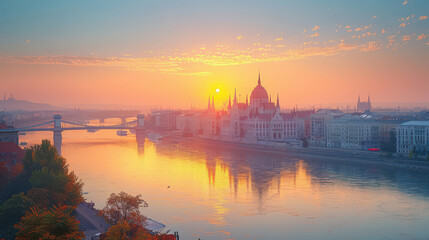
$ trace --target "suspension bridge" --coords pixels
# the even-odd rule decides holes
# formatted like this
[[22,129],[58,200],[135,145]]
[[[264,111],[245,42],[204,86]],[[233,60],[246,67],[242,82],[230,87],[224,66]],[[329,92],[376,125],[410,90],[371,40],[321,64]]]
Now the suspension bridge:
[[137,120],[127,122],[123,120],[121,124],[111,125],[110,126],[106,125],[90,125],[86,124],[78,123],[62,120],[61,115],[54,115],[53,120],[35,125],[17,128],[11,129],[1,129],[0,131],[16,131],[20,132],[43,131],[51,131],[55,132],[55,131],[78,130],[86,130],[90,132],[105,129],[114,129],[121,130],[126,129],[130,130],[135,129],[144,129],[144,115],[140,114],[137,116]]
[[104,130],[108,129],[113,130],[124,130],[137,131],[144,130],[144,114],[138,114],[136,120],[131,121],[127,122],[125,118],[122,118],[121,124],[111,125],[93,125],[77,123],[72,122],[63,120],[62,119],[61,115],[54,115],[53,120],[46,122],[34,125],[17,128],[0,129],[0,133],[5,132],[21,132],[44,131],[53,131],[53,136],[54,144],[57,149],[59,154],[61,154],[62,136],[62,131],[81,130],[86,130],[89,132],[95,132],[99,130]]

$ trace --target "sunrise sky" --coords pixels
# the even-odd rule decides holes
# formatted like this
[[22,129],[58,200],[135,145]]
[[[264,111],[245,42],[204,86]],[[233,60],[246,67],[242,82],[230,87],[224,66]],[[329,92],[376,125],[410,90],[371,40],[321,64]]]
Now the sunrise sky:
[[59,105],[92,104],[151,105],[173,107],[206,106],[208,95],[215,95],[217,107],[222,107],[236,88],[242,102],[257,83],[258,72],[261,72],[262,83],[273,97],[280,94],[280,104],[284,107],[356,102],[358,94],[365,98],[369,93],[376,105],[390,102],[429,103],[429,0],[353,0],[247,1],[218,0],[214,1],[189,0],[127,1],[20,1],[0,1],[0,93],[13,94],[16,98]]

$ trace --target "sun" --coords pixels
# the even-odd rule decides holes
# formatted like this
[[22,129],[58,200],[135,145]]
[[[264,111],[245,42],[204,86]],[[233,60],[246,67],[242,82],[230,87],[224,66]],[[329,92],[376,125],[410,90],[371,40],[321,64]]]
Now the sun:
[[216,88],[218,89],[214,90],[218,93],[220,92],[220,89]]

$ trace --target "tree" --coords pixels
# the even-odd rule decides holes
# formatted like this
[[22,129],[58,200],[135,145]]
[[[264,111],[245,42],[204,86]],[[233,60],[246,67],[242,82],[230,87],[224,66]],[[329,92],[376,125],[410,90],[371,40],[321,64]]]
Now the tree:
[[71,239],[77,239],[75,240],[82,239],[85,235],[79,231],[79,223],[72,215],[73,208],[69,206],[64,205],[62,206],[55,206],[46,214],[46,218],[44,219],[45,227],[49,237],[53,239],[62,239],[66,240]]
[[5,162],[1,161],[0,162],[0,189],[8,183],[11,176],[11,174],[8,169]]
[[34,145],[27,150],[23,160],[24,166],[24,170],[29,173],[31,173],[37,170],[41,170],[42,168],[46,168],[53,171],[57,173],[60,172],[64,173],[68,173],[68,165],[65,159],[59,155],[54,145],[51,144],[49,140],[42,140],[42,144],[38,145]]
[[27,197],[33,200],[36,205],[40,208],[47,208],[50,204],[50,194],[48,189],[44,188],[31,188],[27,193]]
[[117,224],[122,220],[139,225],[145,225],[146,218],[139,212],[139,207],[144,206],[142,207],[146,207],[149,205],[142,199],[140,195],[133,196],[124,192],[120,192],[119,194],[112,193],[107,201],[102,213],[107,222],[113,225]]
[[59,156],[55,146],[51,145],[50,141],[46,140],[43,140],[41,145],[36,145],[27,150],[26,154],[23,161],[25,170],[29,175],[29,182],[31,183],[31,187],[36,188],[43,188],[49,191],[50,206],[61,204],[62,205],[69,205],[75,207],[83,200],[82,193],[83,182],[75,175],[73,171],[69,172],[67,161],[63,157]]
[[128,239],[128,237],[127,232],[130,231],[131,228],[128,222],[124,220],[120,220],[116,225],[111,226],[106,234],[107,235],[107,239],[112,240],[124,240]]
[[141,226],[136,224],[130,223],[124,220],[120,220],[117,224],[110,227],[106,234],[106,239],[111,240],[125,240],[129,239],[140,240],[144,240],[153,239],[153,237]]
[[13,226],[24,215],[28,208],[34,204],[33,201],[22,193],[12,195],[12,197],[0,205],[0,236],[4,236],[6,239],[10,238],[12,239],[16,231]]
[[31,207],[26,213],[19,223],[14,226],[19,230],[16,236],[16,240],[25,239],[48,239],[65,240],[69,239],[76,240],[84,238],[84,233],[79,231],[79,223],[71,214],[73,210],[73,207],[62,205],[64,206],[56,206],[49,210],[44,209],[40,209],[36,206]]
[[46,212],[42,210],[40,210],[37,206],[33,206],[26,212],[25,216],[21,219],[20,223],[15,225],[15,226],[18,230],[16,237],[17,240],[31,239],[41,239],[46,233],[46,232],[43,226],[44,225],[43,220],[46,214]]

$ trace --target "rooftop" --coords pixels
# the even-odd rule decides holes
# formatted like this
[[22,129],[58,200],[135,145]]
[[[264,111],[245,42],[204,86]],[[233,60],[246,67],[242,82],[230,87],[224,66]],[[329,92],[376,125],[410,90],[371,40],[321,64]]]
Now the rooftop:
[[429,121],[409,121],[407,122],[406,122],[400,125],[407,126],[429,126]]

